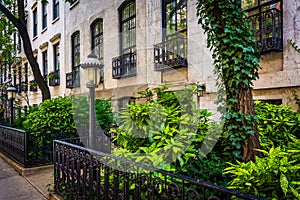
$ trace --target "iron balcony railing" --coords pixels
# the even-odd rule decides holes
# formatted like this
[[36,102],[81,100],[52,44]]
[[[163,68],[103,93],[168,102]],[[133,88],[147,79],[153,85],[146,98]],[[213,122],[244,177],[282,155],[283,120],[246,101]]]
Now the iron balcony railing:
[[118,79],[128,77],[137,75],[136,74],[136,54],[132,52],[130,52],[114,58],[112,60],[112,75],[113,79]]
[[66,73],[66,88],[71,88],[71,89],[76,87],[80,87],[80,72],[78,71],[71,71],[73,72]]
[[60,85],[60,78],[53,78],[49,79],[49,86],[56,86]]
[[166,70],[171,68],[182,67],[187,67],[187,42],[186,38],[182,37],[178,37],[171,39],[161,43],[154,45],[154,66],[156,71],[161,71]]
[[262,53],[274,51],[282,51],[282,41],[283,37],[282,36],[282,11],[275,8],[273,8],[250,16],[247,18],[251,21],[252,29],[254,34],[254,38],[260,43],[261,47],[261,51]]
[[96,199],[100,200],[117,199],[133,199],[137,200],[152,199],[189,199],[198,200],[207,199],[211,200],[247,199],[258,200],[263,198],[245,194],[231,190],[199,180],[147,166],[117,157],[110,154],[98,151],[85,148],[80,140],[76,140],[54,141],[54,190],[60,194],[65,194],[66,199]]

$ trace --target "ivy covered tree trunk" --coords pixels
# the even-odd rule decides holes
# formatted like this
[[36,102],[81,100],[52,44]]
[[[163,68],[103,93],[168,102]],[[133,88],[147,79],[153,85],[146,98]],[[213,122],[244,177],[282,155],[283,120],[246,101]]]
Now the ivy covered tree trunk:
[[197,13],[199,17],[199,24],[201,24],[207,35],[208,46],[213,52],[213,56],[215,68],[215,72],[219,78],[217,82],[219,89],[224,89],[226,95],[225,102],[225,120],[224,130],[227,134],[231,142],[235,149],[233,153],[236,157],[242,157],[246,162],[250,160],[255,160],[255,156],[260,154],[255,149],[260,148],[258,129],[256,124],[256,120],[252,92],[252,82],[258,78],[258,74],[260,53],[253,36],[250,25],[245,18],[244,12],[241,8],[241,0],[198,0]]
[[[35,79],[40,88],[42,93],[42,97],[43,101],[51,98],[51,96],[49,88],[44,79],[42,75],[38,64],[35,58],[34,57],[33,53],[30,39],[26,28],[25,21],[24,1],[22,0],[17,0],[17,2],[18,18],[13,15],[11,11],[7,9],[3,3],[0,4],[0,10],[7,18],[16,27],[20,34],[23,42],[23,46],[25,54],[30,65]],[[6,1],[7,6],[12,7],[14,2],[15,1]]]

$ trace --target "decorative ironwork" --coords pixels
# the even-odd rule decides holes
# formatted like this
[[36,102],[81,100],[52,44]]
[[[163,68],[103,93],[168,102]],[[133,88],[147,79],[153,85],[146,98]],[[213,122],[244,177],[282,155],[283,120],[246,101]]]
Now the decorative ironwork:
[[50,78],[49,81],[49,86],[55,86],[60,85],[60,78]]
[[187,51],[186,38],[182,37],[177,37],[167,41],[154,45],[154,64],[155,70],[160,71],[166,70],[172,68],[183,67],[187,67]]
[[[245,199],[263,199],[252,195],[249,195],[220,187],[206,182],[147,166],[119,158],[109,154],[94,150],[91,150],[83,147],[79,139],[76,140],[54,141],[54,187],[56,192],[65,194],[67,199],[118,199],[122,200],[133,199],[137,200],[142,199],[189,199],[198,200],[207,199],[212,200],[231,199],[234,197]],[[113,168],[103,163],[109,163],[114,165]]]
[[80,87],[80,72],[78,71],[71,71],[73,72],[66,73],[66,86],[67,88],[71,88],[71,89],[76,87]]
[[112,77],[115,79],[123,78],[133,76],[137,75],[136,74],[136,54],[131,52],[122,55],[118,57],[113,58],[112,61]]
[[35,92],[37,92],[37,86],[29,86],[30,91]]
[[261,47],[261,51],[262,53],[274,51],[282,51],[282,37],[283,39],[282,32],[282,11],[276,8],[273,8],[250,16],[247,18],[251,21],[252,29],[254,34],[254,38],[260,43]]
[[27,132],[22,130],[12,128],[3,126],[0,125],[0,148],[1,152],[5,154],[16,161],[24,166],[26,165],[27,155]]

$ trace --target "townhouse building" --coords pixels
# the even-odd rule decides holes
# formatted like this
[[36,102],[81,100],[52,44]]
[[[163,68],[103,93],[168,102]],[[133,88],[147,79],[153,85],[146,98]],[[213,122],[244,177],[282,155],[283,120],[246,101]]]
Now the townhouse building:
[[[199,108],[204,108],[216,113],[215,101],[217,96],[216,77],[213,72],[214,68],[211,53],[206,47],[206,37],[198,22],[196,14],[196,0],[162,0],[158,1],[142,0],[138,1],[130,0],[100,1],[89,1],[77,0],[70,3],[57,0],[50,0],[48,4],[44,5],[39,1],[28,0],[26,7],[28,13],[27,26],[32,41],[33,49],[42,71],[46,77],[52,70],[59,75],[48,83],[53,97],[87,93],[83,71],[80,67],[90,53],[94,52],[98,57],[102,65],[100,82],[96,90],[96,98],[107,98],[112,97],[115,110],[137,97],[137,92],[149,87],[156,87],[162,84],[170,84],[170,90],[180,90],[186,85],[192,85],[201,84],[205,85],[204,97],[195,95],[195,100]],[[296,105],[292,94],[294,90],[299,96],[300,92],[300,54],[288,41],[292,41],[300,46],[300,4],[295,0],[286,1],[280,0],[244,0],[242,6],[251,21],[255,39],[260,42],[262,51],[261,68],[259,72],[260,79],[254,82],[254,99],[266,100],[273,103],[291,104],[296,109]],[[27,90],[19,91],[27,94],[30,104],[38,104],[41,100],[40,90],[32,91]],[[30,73],[25,72],[28,76],[16,73],[15,85],[28,84],[33,78]],[[29,70],[27,61],[21,47],[18,54],[21,58],[16,67]]]

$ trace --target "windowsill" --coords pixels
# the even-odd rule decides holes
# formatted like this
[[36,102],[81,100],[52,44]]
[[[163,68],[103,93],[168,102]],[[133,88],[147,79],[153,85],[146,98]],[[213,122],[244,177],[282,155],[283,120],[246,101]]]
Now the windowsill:
[[38,37],[39,36],[34,36],[32,40],[33,41],[35,41]]
[[56,23],[59,19],[59,17],[55,18],[52,22],[52,24]]
[[48,28],[46,27],[41,31],[42,35]]
[[70,10],[72,10],[75,6],[76,8],[76,6],[79,2],[79,0],[77,0],[71,5],[70,6]]

